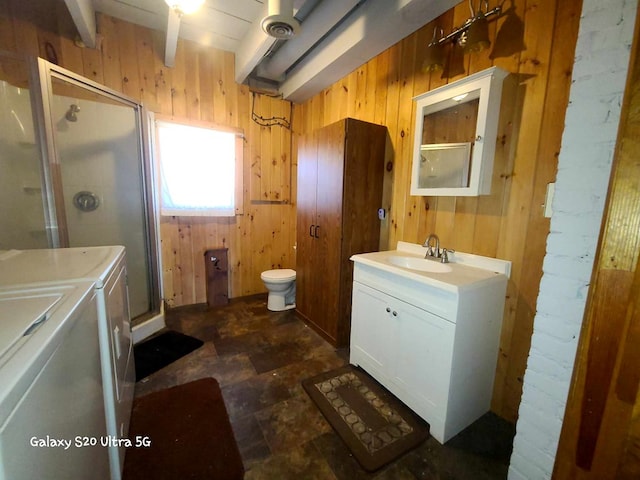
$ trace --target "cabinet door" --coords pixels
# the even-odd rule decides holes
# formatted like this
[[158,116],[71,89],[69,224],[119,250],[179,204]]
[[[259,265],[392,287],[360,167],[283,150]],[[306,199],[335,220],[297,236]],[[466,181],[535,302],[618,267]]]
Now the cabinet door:
[[338,122],[318,131],[318,163],[316,203],[316,223],[318,227],[315,236],[315,253],[318,263],[315,273],[317,277],[317,289],[314,293],[316,301],[314,311],[319,326],[336,341],[339,318],[339,295],[341,272],[342,204],[343,194],[344,146],[344,122]]
[[383,383],[389,378],[388,372],[393,354],[393,346],[395,342],[393,338],[392,319],[392,310],[389,301],[391,297],[358,282],[353,282],[353,292],[350,351],[350,362],[360,366]]
[[301,137],[299,141],[298,162],[297,225],[296,282],[296,300],[297,310],[309,320],[313,310],[312,304],[314,297],[314,274],[315,250],[314,232],[316,221],[316,200],[318,141],[315,132]]
[[[396,343],[402,347],[395,350],[393,381],[400,386],[421,405],[428,404],[430,408],[444,415],[448,396],[452,359],[452,355],[455,325],[435,315],[404,302],[396,301],[393,307],[397,311],[396,322],[397,332]],[[408,401],[409,406],[416,408],[412,401]]]

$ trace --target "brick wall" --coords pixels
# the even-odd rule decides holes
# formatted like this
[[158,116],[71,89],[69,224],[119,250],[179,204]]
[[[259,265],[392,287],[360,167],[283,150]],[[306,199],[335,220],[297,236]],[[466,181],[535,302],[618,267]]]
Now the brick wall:
[[552,218],[538,299],[530,353],[528,359],[509,473],[510,480],[530,480],[551,478],[575,357],[596,250],[614,152],[637,7],[637,0],[584,0],[575,58],[569,106],[567,111],[558,168]]

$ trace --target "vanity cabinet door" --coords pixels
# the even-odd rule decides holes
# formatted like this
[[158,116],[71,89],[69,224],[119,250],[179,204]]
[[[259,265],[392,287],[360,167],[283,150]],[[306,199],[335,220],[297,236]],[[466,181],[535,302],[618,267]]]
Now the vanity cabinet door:
[[374,376],[382,383],[389,378],[388,372],[390,361],[393,357],[393,344],[392,310],[388,300],[392,298],[379,291],[357,282],[353,282],[353,294],[350,355],[351,363],[357,364]]
[[427,408],[431,411],[439,412],[443,421],[446,410],[451,372],[453,344],[455,331],[455,325],[433,314],[404,302],[398,302],[394,308],[398,311],[395,342],[399,347],[396,351],[394,363],[393,381],[409,394],[405,401],[409,406],[420,412]]
[[455,325],[431,313],[356,281],[353,285],[353,294],[350,363],[360,366],[429,423],[434,437],[443,442],[450,385]]

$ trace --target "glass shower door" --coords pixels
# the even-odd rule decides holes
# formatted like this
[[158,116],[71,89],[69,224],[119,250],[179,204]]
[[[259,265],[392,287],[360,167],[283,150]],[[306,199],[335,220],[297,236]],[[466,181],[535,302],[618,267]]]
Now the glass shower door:
[[40,167],[40,154],[37,146],[32,113],[32,96],[29,87],[29,66],[25,59],[3,51],[0,55],[0,223],[0,250],[34,248],[47,248],[50,240],[47,236],[43,192],[46,192]]
[[153,206],[151,172],[149,161],[143,146],[142,106],[121,94],[41,59],[36,59],[42,108],[35,113],[43,132],[42,152],[46,183],[53,193],[47,198],[45,213],[54,220],[49,225],[53,247],[73,247],[123,245],[126,249],[131,318],[143,321],[157,315],[161,307],[160,302],[156,226]]
[[67,242],[69,247],[111,245],[125,245],[127,254],[131,315],[135,317],[149,310],[149,271],[145,211],[144,181],[141,166],[141,142],[140,127],[136,110],[131,106],[53,76],[50,104],[54,138],[58,160],[57,173],[63,200]]

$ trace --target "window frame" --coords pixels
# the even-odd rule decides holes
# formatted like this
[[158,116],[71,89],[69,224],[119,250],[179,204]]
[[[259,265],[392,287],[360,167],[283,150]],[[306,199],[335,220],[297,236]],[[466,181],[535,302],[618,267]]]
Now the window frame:
[[176,216],[193,217],[197,216],[213,218],[217,216],[209,215],[162,215],[161,180],[161,156],[159,151],[158,128],[158,122],[170,123],[178,125],[209,129],[224,132],[233,133],[235,136],[235,182],[234,215],[226,216],[221,216],[221,218],[232,218],[237,215],[242,215],[244,211],[244,148],[245,138],[243,129],[215,123],[191,119],[169,115],[152,114],[152,143],[154,155],[154,162],[156,170],[157,207],[159,216],[166,217]]

